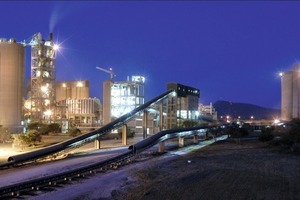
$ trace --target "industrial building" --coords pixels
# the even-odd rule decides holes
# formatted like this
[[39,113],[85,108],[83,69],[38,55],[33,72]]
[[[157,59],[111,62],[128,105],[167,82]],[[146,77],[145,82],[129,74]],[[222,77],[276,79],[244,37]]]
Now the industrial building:
[[209,105],[199,104],[199,120],[202,121],[212,121],[217,120],[217,112],[213,106],[213,105],[211,102]]
[[57,103],[57,107],[55,114],[56,122],[62,124],[62,128],[65,130],[69,129],[71,127],[78,127],[76,128],[85,127],[98,127],[102,124],[100,124],[101,120],[101,104],[99,99],[95,98],[86,98],[84,99],[71,99],[61,100],[61,101]]
[[76,127],[99,127],[102,120],[101,117],[101,104],[99,99],[95,98],[90,98],[90,85],[88,80],[84,80],[82,81],[74,81],[60,82],[56,82],[55,86],[56,96],[56,113],[55,117],[57,122],[61,122],[63,129],[68,129],[69,126]]
[[56,101],[58,102],[62,100],[69,99],[84,99],[89,98],[90,90],[90,85],[88,80],[83,80],[79,81],[72,81],[56,82],[55,85],[55,93]]
[[[124,81],[120,81],[106,80],[103,84],[103,123],[104,125],[121,116],[129,112],[140,105],[144,104],[144,86],[145,78],[142,76],[132,76],[130,80]],[[129,126],[135,126],[135,128],[141,127],[143,126],[136,126],[136,124],[139,119],[137,119]],[[135,131],[139,132],[138,130]]]
[[100,126],[100,117],[101,105],[99,99],[89,97],[89,81],[78,81],[56,82],[56,68],[55,64],[56,58],[56,46],[53,41],[53,34],[51,33],[48,40],[43,39],[41,34],[39,33],[34,35],[29,43],[24,42],[23,46],[31,46],[31,74],[27,97],[28,97],[24,104],[26,121],[28,123],[38,122],[41,123],[60,123],[64,132],[72,126],[80,127],[95,126]]
[[10,132],[22,132],[22,124],[21,124],[24,119],[23,108],[24,92],[24,84],[25,56],[25,47],[21,44],[17,43],[15,39],[11,39],[7,40],[2,38],[0,41],[0,125],[5,128],[9,129]]
[[112,119],[115,119],[123,115],[137,107],[144,104],[144,86],[145,78],[141,76],[131,76],[131,80],[123,81],[116,81],[108,80],[104,82],[103,87],[103,116],[104,124],[110,123]]
[[295,118],[299,118],[300,116],[300,70],[298,62],[297,64],[294,64],[292,70],[284,72],[280,74],[281,76],[281,120],[286,121],[288,121]]
[[200,90],[195,88],[177,83],[171,83],[167,84],[167,90],[174,89],[178,95],[171,98],[170,97],[168,103],[167,118],[167,129],[175,128],[179,126],[184,120],[198,120],[199,113],[198,106],[199,106]]
[[[72,126],[77,127],[97,127],[105,125],[138,107],[144,104],[145,94],[144,88],[145,80],[144,76],[133,76],[125,81],[113,81],[114,74],[111,68],[107,70],[99,67],[95,67],[110,74],[110,79],[103,83],[103,106],[101,106],[100,100],[96,98],[90,98],[90,88],[89,81],[72,81],[56,82],[56,46],[53,41],[53,34],[50,33],[49,39],[45,40],[40,33],[34,34],[29,43],[24,42],[17,43],[14,39],[7,40],[0,38],[0,125],[19,131],[23,130],[21,124],[23,120],[27,123],[61,123],[64,132]],[[184,119],[193,119],[197,120],[199,115],[198,106],[200,91],[194,88],[176,83],[168,83],[167,89],[175,89],[178,95],[169,99],[157,106],[149,109],[128,123],[129,127],[135,128],[135,132],[145,134],[145,126],[147,134],[156,132],[163,129],[177,127]],[[24,80],[25,74],[25,46],[31,46],[31,74],[25,98]],[[143,125],[147,122],[147,126]]]

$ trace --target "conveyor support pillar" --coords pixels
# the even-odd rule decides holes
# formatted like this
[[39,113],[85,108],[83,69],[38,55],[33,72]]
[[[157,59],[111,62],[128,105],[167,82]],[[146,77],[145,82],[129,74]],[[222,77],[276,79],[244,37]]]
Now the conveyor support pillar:
[[196,144],[197,144],[199,139],[199,135],[194,135],[193,138],[193,143]]
[[165,150],[165,142],[160,142],[158,146],[158,151],[159,153],[163,153]]
[[159,124],[159,131],[163,131],[163,119],[164,121],[163,112],[163,100],[160,105],[160,110],[158,111],[160,111],[159,115],[160,119]]
[[95,141],[95,147],[96,149],[100,149],[100,138],[97,138]]
[[122,143],[123,145],[127,145],[127,124],[123,124],[122,127]]
[[179,147],[184,147],[184,137],[179,137]]
[[146,139],[147,137],[147,132],[148,118],[148,113],[145,109],[143,115],[143,139]]

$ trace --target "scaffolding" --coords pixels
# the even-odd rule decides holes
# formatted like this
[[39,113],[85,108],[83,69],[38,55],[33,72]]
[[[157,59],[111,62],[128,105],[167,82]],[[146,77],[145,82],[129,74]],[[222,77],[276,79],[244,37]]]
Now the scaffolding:
[[31,47],[31,75],[30,90],[29,97],[31,102],[30,111],[30,122],[36,122],[51,123],[51,118],[53,115],[55,104],[55,89],[54,84],[56,71],[55,66],[55,62],[56,58],[54,45],[53,42],[53,36],[51,32],[49,40],[42,40],[42,34],[38,33],[33,35],[32,39],[29,44]]

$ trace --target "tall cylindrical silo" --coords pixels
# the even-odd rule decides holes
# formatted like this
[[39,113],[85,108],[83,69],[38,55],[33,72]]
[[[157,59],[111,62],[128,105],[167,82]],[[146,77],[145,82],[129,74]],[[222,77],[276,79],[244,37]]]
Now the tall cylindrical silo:
[[4,128],[8,128],[14,133],[22,131],[21,124],[23,117],[23,106],[24,88],[25,48],[23,45],[16,43],[15,39],[6,40],[4,39],[0,39],[0,123]]
[[293,109],[293,72],[291,71],[290,71],[283,73],[283,74],[281,78],[281,120],[285,120],[287,121],[292,119]]

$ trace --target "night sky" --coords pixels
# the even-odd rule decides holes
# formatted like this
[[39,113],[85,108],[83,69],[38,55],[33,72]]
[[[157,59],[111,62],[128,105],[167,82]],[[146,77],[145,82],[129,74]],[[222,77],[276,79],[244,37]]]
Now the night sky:
[[[56,1],[49,2],[37,1],[0,1],[0,38],[14,38],[20,42],[25,40],[29,42],[33,34],[40,32],[44,39],[49,39],[49,33],[53,32],[55,42],[60,44],[61,48],[57,56],[57,68],[56,81],[89,80],[91,85],[91,97],[97,97],[102,101],[102,87],[103,81],[109,78],[109,74],[96,69],[96,65],[107,69],[111,67],[116,74],[115,81],[125,81],[127,76],[141,75],[146,77],[145,90],[146,101],[165,92],[167,83],[175,82],[201,89],[200,102],[206,104],[220,100],[235,102],[250,103],[269,108],[280,108],[280,79],[278,75],[280,71],[290,70],[293,64],[300,60],[300,2],[294,1],[159,1]],[[27,47],[26,68],[26,78],[30,77],[30,47]]]

